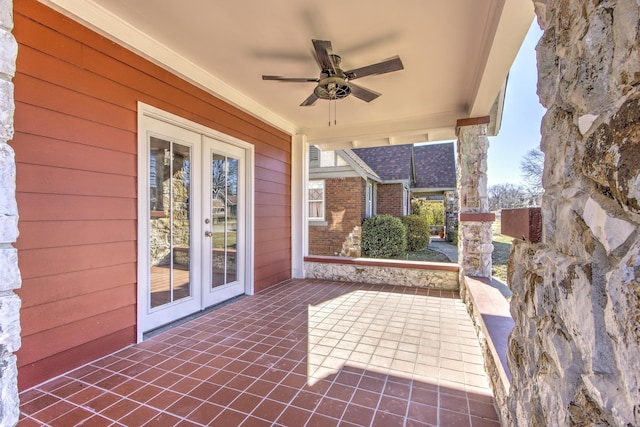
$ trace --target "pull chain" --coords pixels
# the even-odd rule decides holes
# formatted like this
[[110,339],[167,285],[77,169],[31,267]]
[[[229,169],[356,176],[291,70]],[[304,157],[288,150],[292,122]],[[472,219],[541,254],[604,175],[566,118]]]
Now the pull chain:
[[334,99],[334,126],[337,126],[337,99]]
[[330,97],[329,100],[329,117],[328,126],[331,127],[331,106],[333,100],[334,113],[334,117],[333,120],[334,126],[337,126],[337,98],[334,98]]

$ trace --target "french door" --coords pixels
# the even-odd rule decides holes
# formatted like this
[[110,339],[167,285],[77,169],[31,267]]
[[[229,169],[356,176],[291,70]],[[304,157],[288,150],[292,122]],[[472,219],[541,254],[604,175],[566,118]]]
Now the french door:
[[138,341],[144,333],[241,294],[251,292],[251,284],[247,282],[247,255],[250,251],[248,202],[247,149],[242,147],[188,128],[141,114],[139,145],[139,198]]
[[243,258],[238,256],[244,252],[245,222],[244,193],[240,190],[244,188],[244,171],[243,150],[204,136],[203,147],[203,173],[205,185],[205,191],[203,217],[204,237],[202,241],[203,261],[203,271],[207,273],[203,279],[203,299],[206,307],[244,293],[244,275]]

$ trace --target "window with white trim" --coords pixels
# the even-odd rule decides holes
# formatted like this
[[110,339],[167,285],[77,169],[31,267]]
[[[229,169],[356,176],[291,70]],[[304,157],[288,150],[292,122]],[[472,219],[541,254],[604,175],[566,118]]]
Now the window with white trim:
[[325,216],[324,212],[325,194],[325,180],[313,180],[308,182],[308,204],[309,202],[308,217],[309,220],[324,220]]

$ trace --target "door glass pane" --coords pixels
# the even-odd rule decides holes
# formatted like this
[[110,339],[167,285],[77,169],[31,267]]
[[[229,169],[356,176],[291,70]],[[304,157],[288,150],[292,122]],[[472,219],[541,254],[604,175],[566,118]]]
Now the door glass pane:
[[212,203],[211,207],[212,217],[212,284],[213,288],[232,282],[236,280],[237,220],[238,179],[238,160],[214,153],[212,153]]
[[154,308],[191,295],[190,280],[190,196],[191,191],[190,172],[191,153],[189,147],[157,138],[151,136],[150,141],[149,171],[150,217],[149,229],[150,235],[150,307]]

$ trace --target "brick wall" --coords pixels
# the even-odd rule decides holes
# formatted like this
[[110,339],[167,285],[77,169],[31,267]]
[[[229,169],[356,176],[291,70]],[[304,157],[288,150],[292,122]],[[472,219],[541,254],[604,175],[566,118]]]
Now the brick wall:
[[325,215],[326,225],[309,225],[309,253],[313,255],[332,255],[339,254],[342,248],[342,243],[355,226],[361,225],[365,215],[366,182],[361,178],[355,177],[353,178],[338,178],[325,180]]
[[378,184],[377,189],[377,214],[388,214],[397,217],[403,216],[403,184]]

